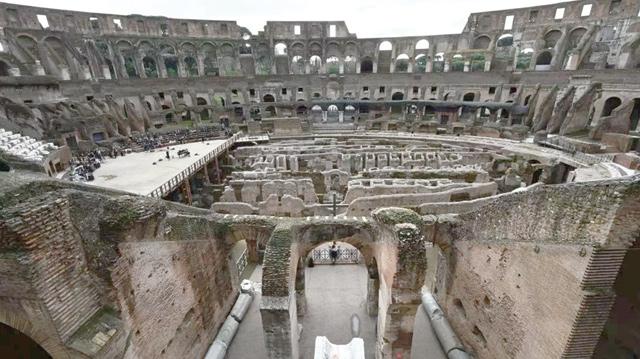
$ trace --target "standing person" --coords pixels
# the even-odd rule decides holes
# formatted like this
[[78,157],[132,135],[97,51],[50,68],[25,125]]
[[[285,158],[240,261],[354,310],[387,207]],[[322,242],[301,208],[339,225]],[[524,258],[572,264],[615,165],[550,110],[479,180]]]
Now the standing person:
[[170,154],[168,149],[166,152],[166,157],[168,161],[170,158]]
[[338,258],[338,249],[335,241],[334,240],[330,248],[329,252],[332,263],[333,264],[335,264]]

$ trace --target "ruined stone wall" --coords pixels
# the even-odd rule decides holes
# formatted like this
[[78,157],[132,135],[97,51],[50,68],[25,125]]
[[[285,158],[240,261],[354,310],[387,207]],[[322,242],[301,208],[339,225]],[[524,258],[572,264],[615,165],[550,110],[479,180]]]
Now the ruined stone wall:
[[600,184],[541,186],[526,191],[503,195],[497,200],[481,202],[480,206],[455,217],[441,216],[435,241],[441,249],[436,277],[435,291],[453,327],[467,345],[481,358],[584,357],[591,355],[606,320],[601,314],[609,311],[615,297],[612,288],[625,251],[634,235],[627,231],[638,230],[629,217],[637,215],[637,206],[630,206],[625,202],[637,196],[637,187],[612,182]]
[[10,236],[8,246],[21,252],[22,271],[28,273],[27,278],[50,318],[61,340],[66,341],[87,320],[100,309],[101,305],[97,290],[87,269],[87,263],[83,255],[82,244],[77,232],[73,228],[69,212],[69,203],[67,199],[48,196],[43,198],[36,198],[19,206],[9,215],[12,220],[2,221],[1,226],[6,228],[6,234]]
[[[49,346],[43,345],[54,358],[80,355],[76,349],[92,357],[97,351],[127,358],[158,357],[199,357],[203,356],[229,311],[237,294],[238,284],[237,274],[231,268],[230,250],[233,243],[223,240],[229,228],[203,217],[177,216],[173,211],[188,213],[194,209],[171,206],[161,201],[124,196],[88,187],[86,191],[77,191],[61,182],[34,182],[0,194],[1,209],[0,214],[0,269],[2,297],[0,301],[0,320],[5,321],[5,312],[11,312],[29,327],[36,327]],[[97,334],[96,323],[108,323],[101,317],[103,309],[109,311],[109,330],[103,328],[105,340],[97,346],[82,344]]]
[[589,258],[580,256],[580,245],[513,243],[455,241],[452,249],[450,281],[451,285],[446,295],[438,289],[447,317],[462,340],[481,358],[557,358],[561,356],[575,317],[580,306],[582,293],[580,282]]
[[362,216],[367,215],[374,209],[387,206],[393,207],[412,208],[417,208],[424,203],[435,202],[444,202],[469,199],[492,196],[497,193],[497,187],[496,183],[492,182],[491,183],[470,185],[462,188],[449,189],[445,191],[432,193],[398,194],[393,194],[361,197],[356,199],[350,203],[347,212],[347,216]]

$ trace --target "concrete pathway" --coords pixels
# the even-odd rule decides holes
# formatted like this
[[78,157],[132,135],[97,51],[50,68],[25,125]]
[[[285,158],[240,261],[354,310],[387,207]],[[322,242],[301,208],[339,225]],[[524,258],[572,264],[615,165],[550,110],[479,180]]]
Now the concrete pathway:
[[[298,319],[303,328],[300,340],[300,353],[302,359],[313,359],[313,348],[316,336],[320,335],[327,336],[334,344],[345,344],[351,340],[350,316],[354,313],[359,315],[361,322],[361,336],[365,343],[366,359],[375,358],[375,319],[366,315],[366,269],[364,265],[319,265],[312,268],[306,268],[306,285],[307,313]],[[264,342],[260,312],[260,293],[256,293],[255,298],[228,351],[227,359],[262,359],[267,358]],[[446,359],[432,330],[424,311],[420,308],[417,314],[413,344],[412,359]],[[258,265],[249,279],[255,282],[261,282],[262,270]]]

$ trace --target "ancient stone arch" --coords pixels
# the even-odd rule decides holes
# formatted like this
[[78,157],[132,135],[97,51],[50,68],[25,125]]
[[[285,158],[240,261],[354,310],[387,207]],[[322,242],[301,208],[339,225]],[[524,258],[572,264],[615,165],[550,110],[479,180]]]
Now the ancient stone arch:
[[420,304],[420,289],[424,283],[426,266],[426,243],[422,231],[422,219],[414,212],[406,209],[388,208],[373,212],[373,220],[360,218],[338,219],[329,218],[325,220],[305,223],[282,222],[273,231],[266,247],[263,268],[261,313],[266,347],[270,358],[298,358],[298,311],[304,311],[304,304],[297,303],[304,291],[296,282],[301,280],[298,271],[300,260],[313,248],[322,243],[335,239],[352,245],[360,251],[369,267],[369,276],[378,278],[368,284],[377,287],[380,297],[372,293],[373,289],[369,290],[368,307],[374,307],[373,302],[378,302],[378,333],[376,349],[376,358],[410,357],[413,332],[413,323],[417,309]]
[[62,344],[54,332],[48,334],[43,327],[38,328],[27,318],[18,312],[16,311],[9,311],[1,307],[0,308],[0,322],[22,333],[30,338],[47,352],[54,359],[66,359],[70,358],[68,351]]

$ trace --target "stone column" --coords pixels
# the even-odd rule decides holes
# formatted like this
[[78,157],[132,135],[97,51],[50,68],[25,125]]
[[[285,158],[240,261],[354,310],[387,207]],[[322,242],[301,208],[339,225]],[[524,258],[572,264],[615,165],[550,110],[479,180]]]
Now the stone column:
[[209,184],[211,183],[209,175],[208,166],[208,165],[206,162],[202,169],[204,182],[205,184]]
[[266,349],[267,349],[267,359],[299,359],[297,317],[295,300],[290,297],[268,297],[263,296],[260,309]]
[[305,262],[304,257],[299,259],[297,268],[295,285],[296,305],[297,316],[303,316],[306,312],[305,282]]
[[183,195],[183,199],[186,204],[191,205],[192,203],[192,196],[190,180],[188,178],[186,179],[185,179],[181,187],[181,191]]
[[218,184],[222,182],[220,165],[219,166],[219,161],[217,157],[214,157],[214,168],[216,172],[216,184]]
[[379,300],[378,302],[380,284],[378,272],[375,262],[369,264],[367,269],[368,269],[367,295],[367,313],[371,316],[378,316],[378,310]]

